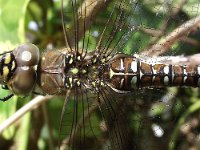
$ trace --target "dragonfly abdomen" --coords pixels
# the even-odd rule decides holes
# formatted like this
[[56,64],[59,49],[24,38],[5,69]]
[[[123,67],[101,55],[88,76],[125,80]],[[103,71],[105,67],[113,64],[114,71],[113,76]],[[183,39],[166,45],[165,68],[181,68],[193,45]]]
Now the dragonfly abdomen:
[[127,91],[132,90],[136,88],[149,87],[155,87],[176,86],[187,86],[196,87],[200,86],[200,65],[186,66],[188,65],[176,65],[157,63],[151,63],[143,61],[132,56],[124,55],[120,54],[119,57],[116,57],[111,61],[109,70],[110,82],[111,87],[118,90]]

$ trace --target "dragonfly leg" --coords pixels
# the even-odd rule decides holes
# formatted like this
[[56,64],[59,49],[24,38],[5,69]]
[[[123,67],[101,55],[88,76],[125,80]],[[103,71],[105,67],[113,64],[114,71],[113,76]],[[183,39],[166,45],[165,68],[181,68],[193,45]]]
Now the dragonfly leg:
[[33,91],[32,93],[36,95],[44,95],[42,96],[46,95],[38,92]]
[[8,100],[12,97],[14,96],[14,94],[10,94],[2,98],[0,98],[0,101],[3,101],[4,102]]

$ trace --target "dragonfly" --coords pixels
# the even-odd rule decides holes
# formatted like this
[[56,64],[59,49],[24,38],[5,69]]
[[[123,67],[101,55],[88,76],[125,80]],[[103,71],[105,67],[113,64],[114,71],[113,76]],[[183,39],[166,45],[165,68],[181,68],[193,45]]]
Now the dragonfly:
[[[152,34],[154,26],[153,21],[158,22],[163,18],[167,18],[162,30],[167,33],[167,28],[175,17],[174,23],[178,29],[175,29],[176,36],[186,36],[190,33],[198,31],[198,25],[195,25],[195,20],[190,20],[187,22],[185,14],[180,10],[167,14],[165,9],[170,8],[170,2],[166,1],[161,5],[156,3],[145,3],[153,6],[154,16],[144,11],[146,6],[144,2],[132,0],[98,0],[84,1],[72,0],[66,6],[62,0],[61,15],[62,27],[64,35],[65,48],[54,50],[48,50],[40,54],[39,49],[36,45],[28,43],[20,45],[10,52],[3,53],[1,56],[1,75],[0,80],[5,89],[9,89],[11,94],[1,98],[2,101],[7,101],[14,95],[28,95],[31,93],[38,93],[52,95],[64,95],[65,97],[61,117],[59,132],[59,143],[60,149],[119,149],[123,150],[134,149],[144,149],[150,146],[152,143],[145,142],[145,133],[148,137],[155,138],[153,142],[161,140],[155,135],[147,132],[157,132],[149,129],[150,127],[157,128],[158,132],[162,132],[162,128],[158,126],[159,122],[165,129],[164,120],[167,117],[170,126],[176,125],[176,120],[181,113],[175,115],[172,113],[166,116],[164,114],[152,115],[155,105],[159,109],[161,105],[166,107],[161,111],[173,111],[177,103],[173,107],[171,99],[159,94],[167,87],[179,86],[200,87],[200,65],[191,63],[179,64],[167,63],[168,57],[164,59],[155,58],[149,59],[145,57],[145,54],[152,55],[158,55],[167,51],[167,44],[172,45],[171,41],[166,37],[163,48],[160,40],[154,39],[163,51],[154,46],[150,46],[149,50],[144,51],[143,55],[133,55],[133,48],[138,49],[137,42],[145,43],[146,37],[142,37],[141,41],[136,38],[141,38],[136,32],[144,32],[147,34]],[[175,135],[171,136],[171,142],[167,130],[162,139],[167,139],[169,146],[174,147]],[[151,19],[147,20],[143,20],[142,15],[149,15]],[[152,105],[151,99],[161,101]],[[154,145],[152,149],[159,149],[159,145]],[[102,23],[98,19],[102,17],[104,18]],[[65,22],[71,20],[70,26]],[[29,82],[24,81],[25,77],[29,79]],[[98,22],[104,25],[98,27]],[[40,92],[35,92],[36,86]],[[186,29],[188,26],[193,29],[193,30]],[[69,11],[65,12],[67,6]],[[183,21],[188,23],[182,25]],[[69,91],[70,96],[66,96]],[[138,125],[138,129],[133,128]],[[129,54],[124,53],[128,50]],[[184,110],[180,107],[179,111]],[[134,43],[133,39],[137,39]],[[142,127],[148,126],[146,129]],[[154,6],[156,4],[160,7]]]

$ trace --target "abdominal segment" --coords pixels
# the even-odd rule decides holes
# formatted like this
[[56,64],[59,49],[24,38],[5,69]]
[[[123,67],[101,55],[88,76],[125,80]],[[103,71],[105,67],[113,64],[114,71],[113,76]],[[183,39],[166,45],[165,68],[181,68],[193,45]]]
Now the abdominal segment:
[[176,65],[157,63],[151,63],[143,61],[140,60],[131,56],[125,55],[113,60],[110,64],[110,69],[109,73],[110,79],[110,86],[118,90],[127,91],[132,90],[136,88],[149,87],[156,87],[177,86],[187,86],[196,87],[200,86],[200,65],[186,66],[188,65]]

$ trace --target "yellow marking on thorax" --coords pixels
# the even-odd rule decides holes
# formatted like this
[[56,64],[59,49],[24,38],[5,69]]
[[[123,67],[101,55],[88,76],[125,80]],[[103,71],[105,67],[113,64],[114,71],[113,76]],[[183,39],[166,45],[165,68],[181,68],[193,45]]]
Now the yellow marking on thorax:
[[79,72],[78,68],[72,68],[71,72],[74,74],[77,74]]
[[100,81],[100,85],[103,86],[105,85],[104,82]]
[[77,60],[79,60],[80,62],[81,58],[80,55],[79,57],[78,55]]
[[3,76],[6,77],[8,76],[9,72],[9,68],[6,66],[4,66],[3,69]]
[[96,85],[96,84],[93,80],[92,84],[94,88]]
[[11,54],[9,53],[7,54],[6,54],[5,58],[5,62],[3,63],[8,64],[11,62]]
[[82,74],[88,73],[87,72],[84,68],[82,71]]
[[100,62],[105,63],[106,59],[104,58],[100,60],[102,61]]
[[74,63],[73,62],[73,58],[70,58],[69,63],[70,64]]
[[107,60],[110,60],[112,57],[113,56],[109,56],[108,55]]
[[12,63],[11,71],[12,70],[14,70],[16,66],[16,64],[13,60]]
[[94,63],[98,62],[97,61],[97,59],[95,58],[91,61]]
[[78,87],[79,85],[80,87],[80,81],[79,80],[76,82]]

